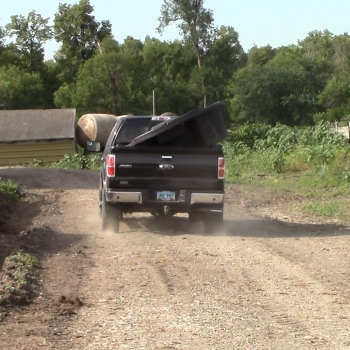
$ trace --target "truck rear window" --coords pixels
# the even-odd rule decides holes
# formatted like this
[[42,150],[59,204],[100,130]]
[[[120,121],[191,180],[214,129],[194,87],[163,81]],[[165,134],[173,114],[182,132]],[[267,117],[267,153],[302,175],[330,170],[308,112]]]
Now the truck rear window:
[[138,120],[131,120],[127,121],[123,124],[119,130],[117,137],[114,143],[115,145],[119,144],[124,144],[126,145],[130,143],[137,137],[149,131],[154,126],[164,121],[147,119],[143,120]]

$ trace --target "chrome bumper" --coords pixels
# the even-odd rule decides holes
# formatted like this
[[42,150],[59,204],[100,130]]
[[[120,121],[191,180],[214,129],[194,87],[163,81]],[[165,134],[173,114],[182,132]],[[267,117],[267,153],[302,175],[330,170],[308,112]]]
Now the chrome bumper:
[[191,195],[191,199],[190,204],[218,204],[223,203],[224,199],[224,194],[210,193],[192,193]]
[[[134,203],[143,204],[142,192],[124,192],[108,191],[108,189],[105,193],[107,202],[116,203]],[[219,204],[223,203],[224,199],[224,194],[216,193],[192,193],[190,199],[190,205],[197,204]],[[184,199],[179,201],[181,202],[185,200]]]
[[142,204],[142,193],[140,192],[122,192],[106,191],[106,201],[109,202],[116,203],[120,202],[125,203],[137,203]]

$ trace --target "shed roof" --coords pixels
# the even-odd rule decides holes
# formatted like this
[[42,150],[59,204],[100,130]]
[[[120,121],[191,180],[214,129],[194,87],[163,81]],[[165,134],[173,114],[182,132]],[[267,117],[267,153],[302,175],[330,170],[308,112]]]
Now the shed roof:
[[75,126],[76,108],[70,109],[42,109],[20,110],[0,110],[0,143],[15,142],[39,140],[48,140],[67,139],[75,137]]

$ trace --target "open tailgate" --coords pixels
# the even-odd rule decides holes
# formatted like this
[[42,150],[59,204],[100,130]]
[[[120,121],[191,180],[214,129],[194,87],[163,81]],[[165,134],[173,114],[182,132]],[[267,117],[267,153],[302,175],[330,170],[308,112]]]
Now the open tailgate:
[[217,102],[201,110],[189,112],[181,116],[164,122],[148,132],[134,139],[127,147],[140,146],[153,146],[176,147],[210,147],[226,139],[227,135],[227,129],[221,111],[222,102]]

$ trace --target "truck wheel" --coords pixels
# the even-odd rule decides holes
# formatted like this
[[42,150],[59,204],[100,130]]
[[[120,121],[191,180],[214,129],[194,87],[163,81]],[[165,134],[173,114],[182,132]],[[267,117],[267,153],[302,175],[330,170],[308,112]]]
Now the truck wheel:
[[102,201],[102,231],[105,231],[110,228],[111,229],[115,232],[119,232],[120,221],[121,215],[121,211],[119,208],[112,205],[107,202],[104,195],[103,194]]
[[221,231],[223,227],[223,221],[224,223],[223,216],[223,212],[210,212],[212,213],[207,213],[203,215],[203,220],[206,232],[209,233],[213,233]]

